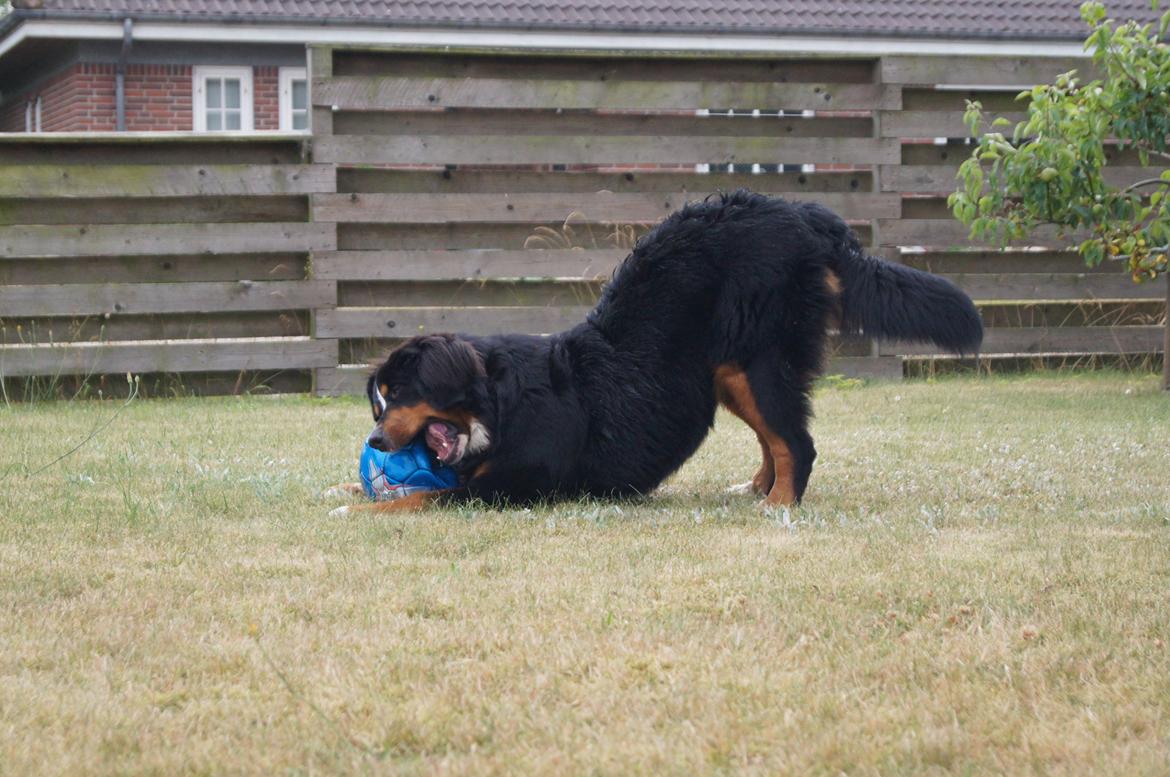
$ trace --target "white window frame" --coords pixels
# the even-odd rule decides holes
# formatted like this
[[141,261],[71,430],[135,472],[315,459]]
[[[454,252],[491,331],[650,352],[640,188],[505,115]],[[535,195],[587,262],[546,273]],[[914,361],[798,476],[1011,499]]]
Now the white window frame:
[[[240,80],[241,88],[241,127],[238,131],[249,132],[254,130],[253,68],[246,66],[194,66],[193,71],[193,127],[196,132],[210,132],[207,128],[206,93],[206,79],[211,78],[235,78]],[[217,130],[212,132],[232,132],[238,130]]]
[[308,86],[307,69],[303,67],[279,67],[279,129],[283,131],[309,132],[311,125],[311,100],[306,104],[306,128],[302,130],[294,130],[292,118],[293,107],[292,94],[292,82],[296,80],[304,80]]

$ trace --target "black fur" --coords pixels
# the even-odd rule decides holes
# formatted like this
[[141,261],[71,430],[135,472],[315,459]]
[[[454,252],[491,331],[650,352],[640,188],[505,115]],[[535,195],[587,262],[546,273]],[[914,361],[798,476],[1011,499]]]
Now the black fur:
[[[463,485],[451,495],[513,502],[581,495],[631,495],[649,492],[694,453],[712,425],[717,402],[713,377],[716,366],[731,364],[742,368],[768,426],[785,440],[795,460],[797,498],[803,494],[816,454],[808,429],[810,384],[821,371],[827,330],[838,315],[844,328],[877,336],[930,341],[953,351],[975,352],[983,334],[978,314],[967,296],[945,280],[866,256],[845,223],[826,208],[741,191],[685,206],[645,236],[617,271],[584,323],[551,338],[518,335],[417,338],[399,350],[371,377],[371,383],[401,387],[391,404],[409,405],[421,398],[442,409],[456,405],[479,419],[491,434],[488,448],[458,463]],[[831,271],[844,288],[839,299],[828,280]]]

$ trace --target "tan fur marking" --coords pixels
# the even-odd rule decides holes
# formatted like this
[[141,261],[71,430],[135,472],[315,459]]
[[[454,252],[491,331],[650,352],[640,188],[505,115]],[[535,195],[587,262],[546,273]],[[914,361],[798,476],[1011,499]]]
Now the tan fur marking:
[[839,276],[831,270],[826,270],[826,275],[825,277],[826,285],[833,294],[838,296],[842,293],[843,287]]
[[738,365],[724,364],[715,369],[715,383],[717,399],[730,411],[746,423],[758,434],[764,458],[761,468],[753,482],[753,486],[764,487],[768,469],[772,474],[772,481],[768,486],[765,503],[769,505],[781,505],[794,504],[796,500],[793,471],[793,458],[788,447],[781,437],[771,430],[758,407],[745,372]]
[[388,397],[389,391],[389,386],[383,383],[379,387],[379,391],[384,398]]
[[381,421],[384,434],[397,449],[409,444],[421,431],[429,418],[438,417],[434,408],[425,402],[421,402],[413,405],[389,408],[383,415]]
[[420,511],[436,502],[444,490],[419,492],[396,499],[349,506],[349,512],[380,513],[403,512],[415,512]]

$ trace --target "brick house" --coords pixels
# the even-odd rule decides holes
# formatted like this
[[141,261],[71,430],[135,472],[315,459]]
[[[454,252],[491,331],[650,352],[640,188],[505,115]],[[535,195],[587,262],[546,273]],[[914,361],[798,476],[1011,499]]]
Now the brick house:
[[[306,57],[307,44],[441,46],[490,48],[662,50],[772,52],[932,53],[1077,56],[1085,29],[1069,0],[1026,0],[1013,4],[990,4],[973,0],[915,0],[898,4],[836,0],[676,0],[672,2],[600,3],[588,0],[440,0],[427,4],[404,0],[350,0],[312,4],[294,0],[246,0],[230,3],[200,0],[14,0],[12,12],[0,19],[0,132],[111,131],[305,131],[308,127]],[[1120,16],[1153,19],[1147,0],[1114,0],[1109,9]],[[711,106],[715,109],[763,107]]]

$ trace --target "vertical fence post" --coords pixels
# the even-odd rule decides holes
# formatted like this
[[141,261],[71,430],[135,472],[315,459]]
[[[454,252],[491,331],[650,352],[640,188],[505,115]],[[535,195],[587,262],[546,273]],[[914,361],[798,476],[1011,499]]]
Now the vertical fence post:
[[[310,107],[310,145],[315,146],[317,140],[332,134],[333,128],[332,108],[328,107],[317,107],[313,106],[312,93],[314,82],[332,76],[333,50],[329,47],[311,46],[308,51],[309,69],[308,90],[308,103]],[[318,368],[313,371],[313,392],[317,395],[334,393],[338,366],[335,359],[335,364],[325,368]],[[318,333],[318,319],[321,308],[310,310],[310,335],[315,340],[323,340]],[[317,222],[315,197],[310,197],[310,222]],[[311,255],[310,264],[310,277],[315,276],[316,255]],[[332,194],[337,192],[336,175],[337,164],[333,164],[334,170]],[[335,293],[328,308],[337,308],[336,284]],[[339,344],[335,339],[333,352],[337,353]],[[335,223],[332,227],[336,232],[337,227]],[[336,233],[333,240],[336,247]]]

